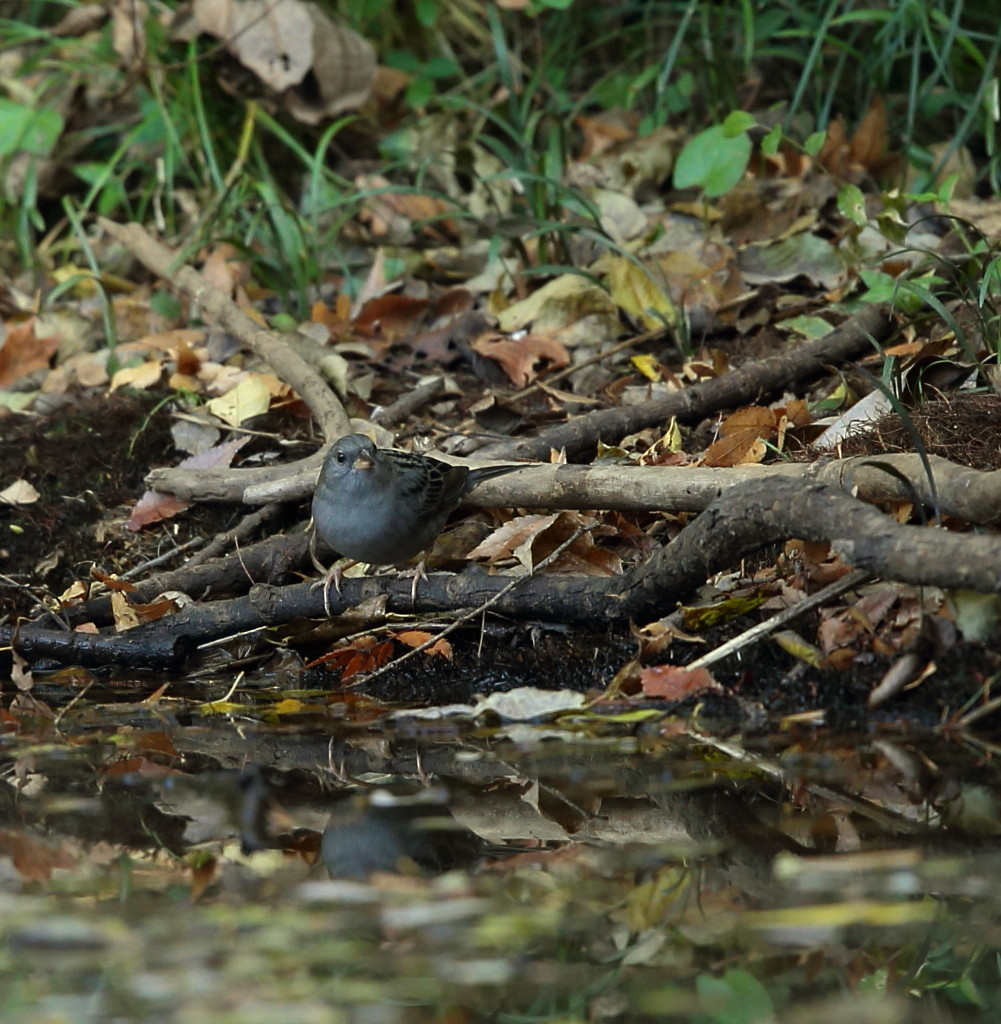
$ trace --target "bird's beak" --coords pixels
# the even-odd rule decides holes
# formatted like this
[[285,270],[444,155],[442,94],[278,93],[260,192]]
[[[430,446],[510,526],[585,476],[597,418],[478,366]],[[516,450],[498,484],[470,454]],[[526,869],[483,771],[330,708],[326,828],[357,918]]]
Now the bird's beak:
[[352,465],[352,469],[366,471],[374,469],[374,462],[369,455],[363,453],[358,455]]

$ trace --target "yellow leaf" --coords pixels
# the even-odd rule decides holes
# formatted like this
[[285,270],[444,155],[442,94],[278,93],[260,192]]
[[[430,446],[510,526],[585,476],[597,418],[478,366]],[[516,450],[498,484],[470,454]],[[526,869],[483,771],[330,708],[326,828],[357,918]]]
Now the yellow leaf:
[[249,375],[227,393],[205,404],[211,413],[232,426],[237,426],[248,419],[266,412],[270,403],[269,389],[258,375]]
[[612,299],[619,307],[637,319],[645,328],[652,329],[676,322],[676,314],[674,306],[667,294],[653,281],[649,271],[623,256],[607,260],[608,284]]
[[676,417],[672,417],[667,429],[662,436],[658,444],[661,449],[673,452],[677,452],[682,450],[682,436],[678,422]]
[[161,374],[161,366],[158,360],[152,360],[118,370],[113,376],[108,389],[112,392],[123,386],[127,386],[139,389],[145,389],[153,386],[159,382]]
[[302,701],[292,698],[286,698],[273,705],[269,710],[275,714],[286,714],[295,713],[303,710],[305,706]]
[[659,367],[659,364],[655,357],[650,354],[639,354],[631,357],[631,362],[637,371],[649,380],[655,383],[659,382],[662,377]]

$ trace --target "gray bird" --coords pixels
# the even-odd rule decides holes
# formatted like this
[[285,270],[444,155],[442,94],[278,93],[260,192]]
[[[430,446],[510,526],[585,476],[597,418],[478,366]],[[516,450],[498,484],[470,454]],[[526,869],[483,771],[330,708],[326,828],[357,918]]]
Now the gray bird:
[[431,546],[466,492],[483,480],[524,467],[513,465],[473,468],[448,464],[429,456],[379,448],[363,434],[341,436],[326,455],[313,498],[312,513],[317,534],[336,552],[354,560],[382,566],[407,561]]

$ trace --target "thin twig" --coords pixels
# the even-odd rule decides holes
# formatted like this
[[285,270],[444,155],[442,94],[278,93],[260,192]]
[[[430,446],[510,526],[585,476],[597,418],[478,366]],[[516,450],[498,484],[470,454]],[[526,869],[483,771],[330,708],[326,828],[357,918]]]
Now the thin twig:
[[57,731],[59,731],[60,724],[65,716],[87,693],[97,681],[96,677],[92,677],[73,697],[67,705],[59,711],[53,723],[53,728]]
[[730,655],[754,642],[807,611],[846,591],[858,586],[872,578],[871,573],[865,570],[855,570],[798,603],[781,611],[771,618],[752,627],[684,667],[688,670],[706,667]]
[[138,564],[120,575],[120,579],[126,580],[141,575],[151,569],[155,568],[192,549],[199,547],[205,543],[205,539],[201,537],[194,537],[186,543],[176,546],[156,557]]

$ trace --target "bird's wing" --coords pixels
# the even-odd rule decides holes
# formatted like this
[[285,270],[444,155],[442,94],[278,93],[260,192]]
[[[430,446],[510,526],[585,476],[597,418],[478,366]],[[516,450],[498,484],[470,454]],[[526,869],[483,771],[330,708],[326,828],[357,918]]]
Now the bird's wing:
[[444,512],[446,516],[457,507],[465,490],[468,469],[463,466],[453,466],[429,457],[423,457],[426,470],[424,477],[425,482],[424,499],[420,514],[422,518],[431,516],[438,512]]

